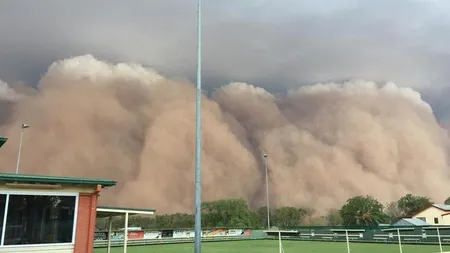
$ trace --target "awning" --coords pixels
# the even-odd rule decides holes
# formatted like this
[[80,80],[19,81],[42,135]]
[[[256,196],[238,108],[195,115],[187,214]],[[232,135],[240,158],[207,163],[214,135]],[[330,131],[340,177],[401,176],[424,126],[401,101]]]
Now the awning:
[[107,249],[107,253],[111,253],[111,241],[112,221],[112,217],[116,216],[120,216],[125,215],[124,236],[124,245],[123,252],[125,253],[127,252],[128,230],[128,220],[130,215],[153,215],[156,211],[153,209],[140,209],[130,208],[112,207],[98,206],[97,209],[97,217],[102,218],[109,217],[108,238]]
[[108,207],[101,206],[97,207],[97,217],[104,218],[104,217],[119,216],[123,215],[127,213],[130,215],[152,215],[156,212],[155,211],[154,209],[140,209],[130,208],[112,207]]

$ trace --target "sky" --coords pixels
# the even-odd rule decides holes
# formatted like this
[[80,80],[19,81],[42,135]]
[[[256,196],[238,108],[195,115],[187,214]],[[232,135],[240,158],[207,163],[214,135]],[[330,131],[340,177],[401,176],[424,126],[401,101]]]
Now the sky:
[[[324,81],[354,78],[395,82],[400,85],[426,90],[430,88],[440,89],[447,86],[449,59],[449,18],[446,14],[450,9],[449,1],[399,0],[313,0],[280,0],[276,1],[256,0],[209,0],[203,2],[203,50],[205,85],[215,86],[234,81],[243,81],[277,89]],[[134,61],[156,69],[169,75],[195,79],[196,45],[196,1],[177,0],[125,1],[28,1],[3,1],[0,13],[0,76],[4,79],[17,79],[35,83],[53,61],[88,53],[105,60],[116,61]]]

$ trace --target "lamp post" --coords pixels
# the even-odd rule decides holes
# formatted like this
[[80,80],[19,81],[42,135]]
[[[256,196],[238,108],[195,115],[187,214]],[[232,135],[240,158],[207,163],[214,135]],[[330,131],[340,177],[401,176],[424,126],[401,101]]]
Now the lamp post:
[[21,133],[19,146],[17,162],[16,167],[16,174],[20,173],[19,172],[19,169],[21,153],[23,138],[24,130],[30,127],[28,126],[30,125],[28,125],[24,123],[24,124],[21,125]]
[[194,250],[195,253],[201,253],[201,187],[201,123],[201,97],[202,93],[201,72],[201,27],[202,23],[201,18],[201,0],[197,0],[197,65],[196,108],[196,139],[195,162],[195,227]]
[[269,195],[269,188],[268,171],[268,164],[267,159],[268,161],[268,156],[265,152],[263,155],[265,171],[266,190],[266,197],[267,215],[267,229],[270,229],[270,212]]

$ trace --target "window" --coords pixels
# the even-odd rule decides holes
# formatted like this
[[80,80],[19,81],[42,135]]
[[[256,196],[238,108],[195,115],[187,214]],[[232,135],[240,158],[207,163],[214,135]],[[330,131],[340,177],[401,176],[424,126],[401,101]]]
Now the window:
[[73,233],[74,219],[76,196],[58,196],[26,195],[20,195],[10,194],[6,222],[6,229],[4,245],[33,244],[54,243],[68,243],[72,242]]
[[0,194],[0,236],[2,233],[3,229],[3,225],[5,209],[6,199],[6,195],[4,194]]
[[436,224],[440,223],[439,222],[438,218],[434,218],[434,223]]

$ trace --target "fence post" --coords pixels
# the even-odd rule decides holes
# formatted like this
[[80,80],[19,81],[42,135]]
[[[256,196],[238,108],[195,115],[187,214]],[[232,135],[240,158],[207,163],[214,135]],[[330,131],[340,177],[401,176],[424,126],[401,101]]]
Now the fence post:
[[397,229],[397,234],[398,238],[399,246],[400,253],[402,253],[402,247],[401,240],[400,231],[401,230]]
[[443,251],[441,240],[440,236],[439,227],[435,228],[437,229],[438,243],[439,241],[440,252],[442,253]]
[[346,237],[347,249],[348,253],[350,253],[350,248],[348,235],[348,231],[346,228],[345,233],[346,231]]

